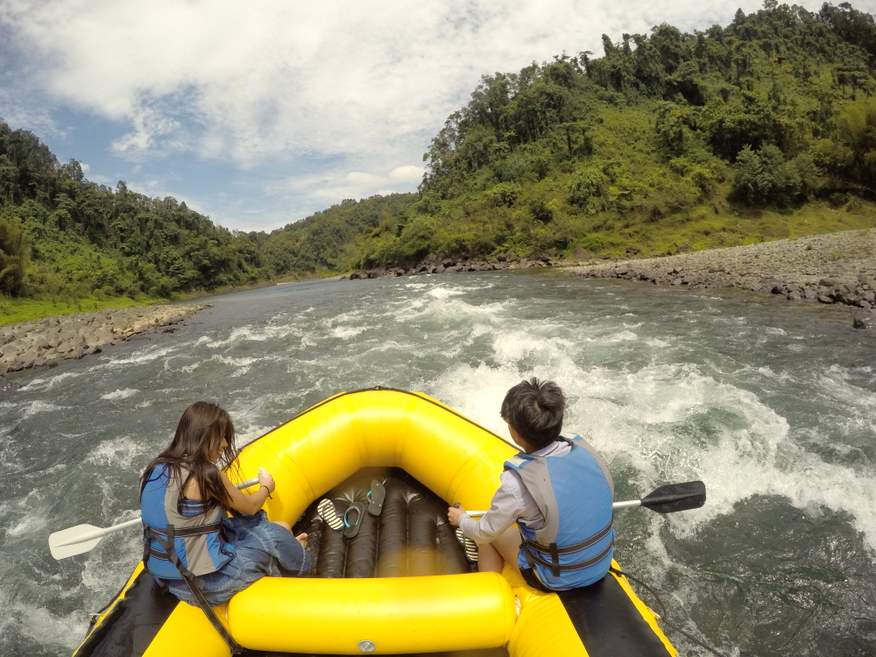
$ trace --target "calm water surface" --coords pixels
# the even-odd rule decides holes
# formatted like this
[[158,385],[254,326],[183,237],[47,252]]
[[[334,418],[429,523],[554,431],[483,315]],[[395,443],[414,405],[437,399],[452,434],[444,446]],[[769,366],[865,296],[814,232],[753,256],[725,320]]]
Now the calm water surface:
[[[570,397],[566,429],[587,435],[609,460],[622,498],[638,497],[661,483],[703,478],[710,498],[702,510],[664,517],[639,509],[618,515],[618,557],[624,567],[659,589],[672,621],[727,655],[874,655],[876,645],[876,334],[853,331],[848,311],[743,293],[662,289],[626,282],[581,280],[559,273],[495,273],[287,285],[212,298],[213,306],[171,334],[145,336],[80,361],[12,376],[0,395],[0,639],[0,655],[67,655],[85,632],[88,612],[101,608],[125,580],[141,551],[137,530],[111,536],[90,554],[56,563],[47,552],[48,533],[84,521],[103,527],[132,517],[137,504],[137,478],[144,465],[169,439],[185,405],[200,398],[215,400],[230,410],[243,444],[334,392],[378,385],[426,391],[503,436],[508,434],[497,410],[506,389],[526,376],[550,377],[560,383]],[[685,654],[706,654],[678,634],[669,634]]]

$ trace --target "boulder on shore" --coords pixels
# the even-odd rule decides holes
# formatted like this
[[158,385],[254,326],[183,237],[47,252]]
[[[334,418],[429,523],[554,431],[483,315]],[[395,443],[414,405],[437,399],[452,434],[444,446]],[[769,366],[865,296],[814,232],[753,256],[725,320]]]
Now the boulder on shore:
[[0,326],[0,375],[42,365],[54,365],[60,360],[81,358],[86,355],[101,352],[103,347],[124,341],[135,335],[181,322],[185,318],[207,307],[203,305],[157,305],[151,306],[51,317],[40,320]]
[[781,295],[792,301],[806,300],[829,304],[844,304],[865,309],[876,304],[876,229],[865,229],[809,236],[797,239],[772,241],[751,245],[714,249],[655,258],[646,258],[580,266],[573,270],[581,276],[603,278],[621,278],[691,289],[704,288],[732,287]]
[[868,310],[859,310],[854,313],[853,318],[853,328],[858,329],[869,329],[873,323],[873,314]]

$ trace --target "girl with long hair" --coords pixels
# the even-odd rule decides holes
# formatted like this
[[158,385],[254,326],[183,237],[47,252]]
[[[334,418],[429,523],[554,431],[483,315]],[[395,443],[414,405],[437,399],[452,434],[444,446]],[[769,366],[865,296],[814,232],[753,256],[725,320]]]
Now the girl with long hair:
[[299,575],[307,573],[309,556],[305,550],[307,535],[293,536],[288,523],[268,521],[262,507],[276,486],[270,474],[260,469],[258,490],[250,494],[239,491],[219,466],[234,463],[237,453],[234,443],[234,426],[227,412],[215,404],[199,401],[189,406],[180,418],[173,440],[145,469],[141,479],[140,499],[144,530],[144,559],[147,569],[177,597],[193,604],[197,602],[196,586],[210,605],[222,604],[262,576]]

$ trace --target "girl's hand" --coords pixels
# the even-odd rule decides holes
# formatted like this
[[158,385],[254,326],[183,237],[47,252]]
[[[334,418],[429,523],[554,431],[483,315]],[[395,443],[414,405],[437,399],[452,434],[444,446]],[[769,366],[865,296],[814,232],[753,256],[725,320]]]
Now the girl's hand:
[[273,478],[264,468],[260,468],[258,474],[259,485],[267,487],[269,494],[273,492],[275,488],[275,483]]
[[306,533],[301,533],[295,537],[298,542],[303,546],[301,547],[307,547],[308,538],[308,534]]

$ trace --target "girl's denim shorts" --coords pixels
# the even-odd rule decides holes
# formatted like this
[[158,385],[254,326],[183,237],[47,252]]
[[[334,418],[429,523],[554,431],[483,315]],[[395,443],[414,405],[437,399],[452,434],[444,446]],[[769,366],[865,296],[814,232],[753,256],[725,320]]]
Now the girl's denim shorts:
[[[264,510],[252,516],[236,516],[224,519],[222,532],[226,542],[235,549],[233,558],[219,570],[196,578],[210,605],[222,604],[257,580],[265,576],[297,576],[308,572],[310,556],[290,532],[283,527],[267,520]],[[170,592],[178,598],[194,604],[195,600],[184,580],[167,580],[167,585]]]

